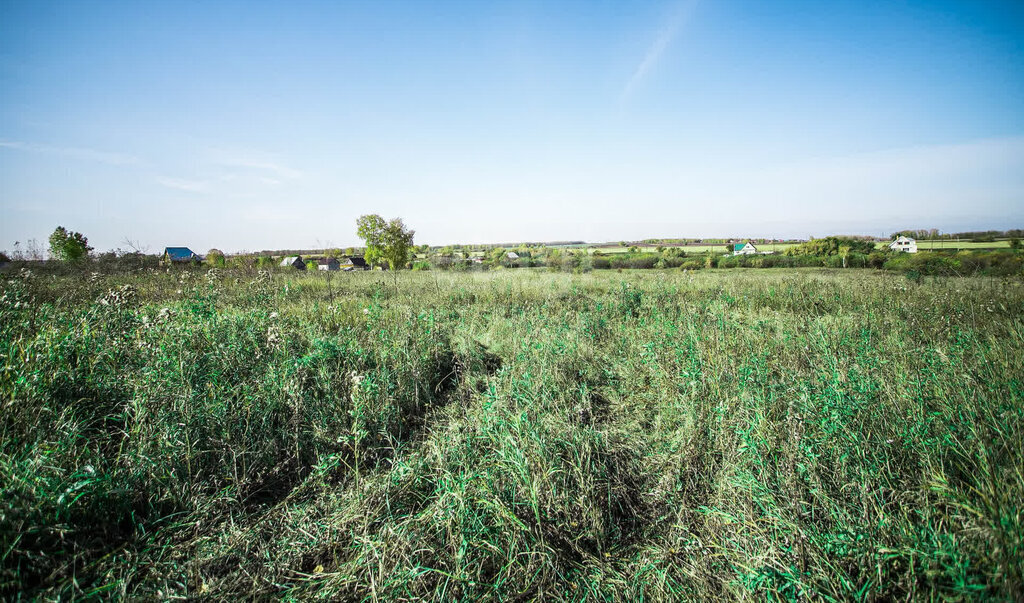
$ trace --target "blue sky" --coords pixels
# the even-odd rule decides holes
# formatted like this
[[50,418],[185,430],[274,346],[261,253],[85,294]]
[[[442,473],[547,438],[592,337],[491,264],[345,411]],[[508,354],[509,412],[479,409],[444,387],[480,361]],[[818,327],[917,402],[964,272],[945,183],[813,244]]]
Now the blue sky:
[[1024,226],[1024,4],[1017,2],[676,1],[672,2],[30,2],[0,0],[0,250],[34,237],[43,241],[57,224],[85,233],[98,250],[118,247],[126,237],[157,249],[170,244],[231,251],[358,244],[354,220],[364,212],[403,217],[424,243],[581,239],[595,241],[671,236],[821,236],[834,233],[886,234],[898,228],[997,229]]

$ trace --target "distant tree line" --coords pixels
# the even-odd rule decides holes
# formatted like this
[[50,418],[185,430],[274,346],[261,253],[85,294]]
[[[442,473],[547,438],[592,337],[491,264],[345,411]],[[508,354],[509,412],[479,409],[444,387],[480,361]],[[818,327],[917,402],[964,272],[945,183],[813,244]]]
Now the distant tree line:
[[[896,253],[877,248],[871,236],[832,236],[804,241],[777,254],[731,255],[732,244],[723,245],[725,250],[692,252],[679,243],[690,239],[646,239],[644,243],[660,243],[655,252],[645,251],[624,241],[619,244],[628,249],[615,253],[569,246],[520,243],[516,248],[498,245],[449,245],[443,247],[413,244],[414,233],[398,218],[388,221],[375,214],[360,217],[356,229],[366,244],[362,247],[336,248],[321,250],[285,250],[228,256],[217,248],[207,250],[205,266],[250,269],[270,269],[279,266],[279,255],[304,255],[308,265],[315,270],[317,257],[339,258],[360,254],[372,265],[395,271],[408,268],[415,270],[476,270],[526,268],[545,268],[552,271],[575,272],[615,269],[673,269],[805,267],[866,268],[898,270],[920,274],[1021,274],[1022,256],[1020,238],[1024,230],[982,231],[943,234],[934,229],[896,232],[922,239],[1009,239],[1010,248],[1001,250],[936,250],[914,254]],[[83,234],[58,226],[49,238],[49,254],[54,268],[71,270],[88,262],[89,270],[130,272],[159,267],[159,256],[146,254],[137,243],[125,240],[129,250],[119,249],[96,254]],[[46,256],[37,241],[30,241],[25,250],[16,245],[13,253],[0,253],[0,262],[42,260]],[[713,239],[702,239],[703,244],[709,244]]]
[[949,233],[942,233],[937,229],[920,229],[918,230],[903,230],[893,233],[891,237],[906,236],[921,240],[969,240],[977,242],[992,242],[998,239],[1009,239],[1014,238],[1019,239],[1024,237],[1024,229],[972,231]]

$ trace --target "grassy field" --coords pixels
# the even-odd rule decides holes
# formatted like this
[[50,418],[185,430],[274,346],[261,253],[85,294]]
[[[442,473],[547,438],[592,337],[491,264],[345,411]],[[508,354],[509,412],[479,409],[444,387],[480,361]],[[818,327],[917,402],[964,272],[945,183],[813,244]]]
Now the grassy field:
[[[917,240],[918,250],[968,249],[1008,249],[1010,245],[1008,240],[1001,240],[990,242],[956,241],[936,240]],[[883,243],[881,248],[887,247],[888,243]]]
[[[967,241],[942,241],[921,240],[917,241],[919,250],[968,249],[1009,249],[1009,241],[1003,240],[987,243]],[[678,247],[690,253],[697,253],[716,252],[726,253],[724,244],[717,244],[713,245],[689,245]],[[797,246],[797,243],[757,244],[759,251],[773,251],[780,253],[791,247]],[[628,252],[631,247],[614,246],[610,247],[587,247],[589,253],[599,249],[602,253],[621,253]],[[637,246],[638,250],[644,252],[657,252],[657,246]],[[876,243],[876,248],[880,250],[888,249],[889,241]],[[672,250],[677,247],[665,247]]]
[[0,596],[34,598],[429,600],[659,601],[725,599],[904,600],[1024,598],[1024,285],[1019,279],[920,279],[873,271],[739,270],[561,274],[528,270],[452,273],[289,274],[173,271],[120,276],[4,275],[0,297],[0,486]]
[[[710,252],[726,254],[725,244],[714,244],[712,245],[696,245],[674,246],[666,246],[665,249],[682,249],[689,253],[705,253]],[[628,252],[631,247],[614,246],[612,247],[587,247],[588,252],[593,253],[596,249],[603,253],[621,253]],[[773,244],[758,245],[758,249],[762,251],[772,251],[781,252],[788,248],[797,245],[792,243],[779,243],[772,245]],[[637,246],[638,251],[652,253],[657,251],[657,246]]]

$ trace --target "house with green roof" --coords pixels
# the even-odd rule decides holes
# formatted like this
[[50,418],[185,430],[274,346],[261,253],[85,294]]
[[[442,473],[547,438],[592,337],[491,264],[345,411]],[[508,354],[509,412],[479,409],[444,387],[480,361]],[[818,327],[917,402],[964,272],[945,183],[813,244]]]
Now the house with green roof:
[[733,245],[733,255],[751,255],[759,253],[755,246],[749,241],[744,244],[737,243]]

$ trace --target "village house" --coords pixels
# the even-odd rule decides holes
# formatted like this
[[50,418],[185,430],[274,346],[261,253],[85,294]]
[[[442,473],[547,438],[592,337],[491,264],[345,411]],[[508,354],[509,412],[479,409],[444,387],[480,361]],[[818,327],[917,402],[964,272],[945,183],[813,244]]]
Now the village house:
[[317,266],[318,270],[323,271],[336,271],[340,270],[340,263],[336,258],[332,258],[319,259]]
[[755,246],[749,241],[744,244],[737,243],[733,245],[733,256],[742,255],[751,255],[759,253]]
[[301,256],[287,256],[279,263],[280,267],[292,267],[299,270],[306,270],[306,265],[303,260]]
[[889,249],[896,252],[917,253],[917,245],[915,239],[905,236],[899,236],[894,241],[889,244]]
[[366,263],[364,258],[360,256],[352,256],[347,258],[346,258],[340,262],[340,269],[345,271],[362,270],[368,269],[367,263]]
[[177,264],[196,263],[200,262],[202,258],[186,247],[166,247],[161,259],[162,263],[169,264]]

